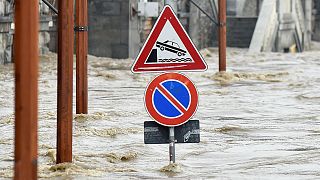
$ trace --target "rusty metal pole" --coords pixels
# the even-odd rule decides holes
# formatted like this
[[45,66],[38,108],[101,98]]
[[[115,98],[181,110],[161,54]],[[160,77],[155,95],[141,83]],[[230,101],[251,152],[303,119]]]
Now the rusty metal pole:
[[76,113],[79,114],[87,114],[88,112],[88,90],[87,69],[87,65],[88,43],[88,7],[87,0],[77,0],[76,3],[76,25],[75,29],[76,35]]
[[38,0],[15,0],[15,33],[14,46],[15,68],[15,144],[14,153],[15,157],[14,170],[14,179],[18,180],[29,179],[37,179],[37,152],[38,145],[37,141],[38,115],[38,33],[39,7]]
[[227,42],[226,31],[226,0],[220,0],[218,1],[219,5],[219,71],[226,71],[226,46]]
[[73,78],[73,47],[74,35],[73,0],[58,0],[58,9],[59,13],[58,18],[58,89],[57,122],[57,163],[72,162],[72,116]]

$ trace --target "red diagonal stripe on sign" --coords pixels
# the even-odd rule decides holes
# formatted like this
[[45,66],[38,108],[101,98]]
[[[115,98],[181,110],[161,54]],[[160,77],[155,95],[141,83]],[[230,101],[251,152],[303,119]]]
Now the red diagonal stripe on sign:
[[165,97],[166,98],[176,107],[184,114],[188,111],[180,104],[181,103],[177,101],[175,97],[174,99],[174,96],[170,93],[161,85],[161,84],[157,86],[158,89]]

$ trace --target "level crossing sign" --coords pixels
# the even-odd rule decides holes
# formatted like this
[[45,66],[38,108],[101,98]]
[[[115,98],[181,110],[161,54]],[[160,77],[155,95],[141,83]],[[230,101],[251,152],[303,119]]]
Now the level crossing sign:
[[165,73],[156,77],[148,86],[145,93],[145,105],[148,113],[155,121],[164,126],[172,127],[181,125],[187,122],[194,114],[197,108],[198,102],[198,94],[196,88],[192,82],[185,76],[181,74],[177,73]]
[[140,52],[133,65],[131,69],[133,73],[167,71],[204,71],[207,69],[207,65],[187,34],[171,7],[167,5],[161,13],[153,28]]

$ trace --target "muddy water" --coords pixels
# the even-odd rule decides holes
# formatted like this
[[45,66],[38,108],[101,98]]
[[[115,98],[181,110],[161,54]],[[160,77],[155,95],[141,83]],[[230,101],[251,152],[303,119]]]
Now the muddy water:
[[[104,58],[89,57],[89,115],[75,115],[73,132],[74,158],[73,164],[63,164],[55,165],[56,111],[56,77],[57,71],[55,53],[41,57],[41,67],[39,81],[39,177],[45,179],[129,179],[154,178],[209,179],[213,178],[228,179],[320,179],[320,93],[320,52],[308,52],[300,54],[279,54],[273,53],[251,54],[244,50],[228,49],[228,73],[217,73],[217,49],[207,49],[202,52],[209,66],[209,71],[201,73],[184,73],[196,83],[200,96],[199,108],[194,118],[201,121],[201,144],[177,144],[177,163],[168,167],[168,145],[143,145],[143,121],[150,120],[144,108],[143,98],[145,87],[156,74],[146,75],[142,74],[134,75],[129,71],[132,60],[115,60]],[[13,162],[13,84],[12,65],[0,66],[0,179],[11,179]]]

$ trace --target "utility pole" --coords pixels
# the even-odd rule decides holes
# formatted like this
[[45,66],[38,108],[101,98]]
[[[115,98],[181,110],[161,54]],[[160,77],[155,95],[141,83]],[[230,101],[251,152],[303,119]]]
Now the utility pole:
[[38,0],[15,0],[15,37],[14,41],[15,75],[15,143],[14,154],[15,158],[14,163],[14,180],[33,179],[37,179],[37,170],[38,136],[37,135],[38,123],[38,52],[39,8]]
[[58,9],[59,13],[58,18],[58,94],[57,117],[57,163],[72,162],[72,122],[73,118],[72,113],[73,81],[73,47],[74,35],[73,0],[58,0]]
[[311,49],[310,48],[311,39],[312,33],[312,16],[313,4],[312,0],[305,0],[305,17],[306,31],[304,35],[304,46],[305,50]]
[[87,65],[88,43],[88,7],[87,0],[77,0],[76,3],[76,25],[75,29],[76,35],[76,87],[76,113],[79,114],[87,114],[88,112],[88,90],[87,69]]
[[219,20],[219,71],[226,71],[226,46],[227,42],[226,35],[226,0],[220,0],[218,1],[219,7],[219,14],[218,12]]

